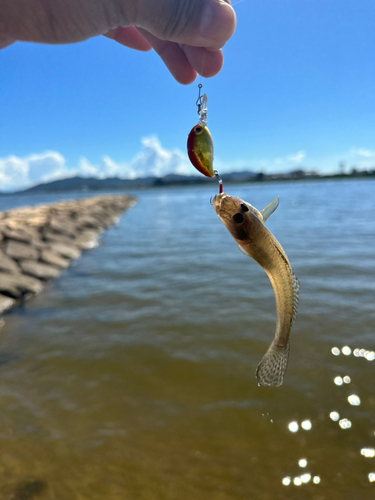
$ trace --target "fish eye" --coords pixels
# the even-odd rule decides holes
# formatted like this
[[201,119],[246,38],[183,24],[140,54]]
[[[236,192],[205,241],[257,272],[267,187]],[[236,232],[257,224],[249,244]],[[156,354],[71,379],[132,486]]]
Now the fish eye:
[[246,212],[250,210],[249,209],[248,207],[245,203],[241,203],[241,208],[242,212]]
[[198,126],[195,127],[194,130],[197,134],[200,134],[203,130],[203,128],[202,127],[198,125]]
[[234,222],[238,224],[243,222],[244,218],[242,214],[240,213],[236,213],[232,218]]

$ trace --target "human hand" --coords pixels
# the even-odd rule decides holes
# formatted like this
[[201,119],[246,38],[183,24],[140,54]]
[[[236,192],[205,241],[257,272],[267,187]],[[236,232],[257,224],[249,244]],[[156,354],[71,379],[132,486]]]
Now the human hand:
[[0,49],[18,40],[52,44],[75,43],[102,34],[130,48],[143,51],[154,48],[176,80],[181,83],[188,84],[195,80],[198,73],[206,77],[214,76],[220,71],[223,62],[222,47],[234,32],[236,20],[229,0],[79,0],[4,0],[0,0]]

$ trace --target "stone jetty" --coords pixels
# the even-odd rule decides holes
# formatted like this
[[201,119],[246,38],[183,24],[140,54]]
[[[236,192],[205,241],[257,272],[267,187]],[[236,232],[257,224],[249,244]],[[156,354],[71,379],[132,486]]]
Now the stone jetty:
[[5,212],[0,212],[0,315],[5,311],[13,307],[17,303],[41,292],[45,282],[60,275],[63,270],[69,267],[71,261],[78,258],[83,250],[87,250],[97,246],[100,234],[107,228],[117,222],[121,214],[136,203],[136,198],[126,195],[106,195],[29,207],[18,208]]

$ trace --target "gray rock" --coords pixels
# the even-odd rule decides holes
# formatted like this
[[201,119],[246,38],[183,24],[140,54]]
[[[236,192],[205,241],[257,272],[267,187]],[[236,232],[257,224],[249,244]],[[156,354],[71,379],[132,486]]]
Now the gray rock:
[[17,260],[36,260],[39,258],[39,254],[38,250],[27,244],[10,240],[5,243],[4,249],[7,255]]
[[116,214],[110,213],[107,211],[108,212],[103,212],[101,216],[103,221],[104,221],[104,227],[108,228],[109,227],[115,223],[118,219],[118,215]]
[[31,239],[35,239],[33,238],[39,239],[41,236],[41,234],[38,228],[34,226],[30,226],[26,224],[24,224],[22,228],[22,231],[31,237]]
[[17,263],[10,257],[1,249],[0,250],[0,272],[15,273],[21,272],[20,271],[20,269]]
[[75,237],[77,233],[77,229],[74,223],[67,218],[62,218],[52,217],[49,222],[49,227],[53,232],[74,238]]
[[50,249],[50,243],[48,242],[46,242],[40,239],[33,238],[30,243],[30,245],[34,247],[35,249],[40,250],[46,249]]
[[63,257],[61,255],[54,251],[49,249],[44,249],[43,251],[42,249],[40,260],[45,263],[62,269],[66,269],[70,264],[70,260]]
[[60,234],[54,233],[46,229],[43,234],[44,238],[47,242],[51,242],[62,243],[69,246],[69,245],[74,244],[75,240],[67,236]]
[[101,222],[102,221],[94,216],[85,215],[78,218],[76,224],[77,228],[81,229],[85,228],[89,228],[96,229],[105,227],[105,225]]
[[72,245],[67,245],[63,243],[53,242],[50,243],[50,248],[54,251],[66,258],[71,259],[77,259],[81,255],[81,251],[76,247]]
[[33,261],[35,260],[24,260],[19,263],[21,268],[24,273],[39,279],[48,280],[56,277],[60,275],[61,271],[57,268],[53,266]]
[[0,294],[8,295],[14,298],[19,298],[28,293],[37,294],[42,290],[42,283],[38,280],[29,276],[26,276],[22,274],[12,274],[0,273]]
[[28,243],[30,242],[30,237],[26,232],[21,229],[17,229],[9,228],[5,226],[4,225],[1,229],[2,234],[5,238],[21,242]]
[[15,300],[9,297],[3,296],[5,295],[0,295],[0,314],[2,314],[6,311],[13,307],[14,303],[15,305]]
[[17,279],[19,279],[20,284],[19,284],[25,292],[23,293],[29,293],[36,294],[40,293],[43,288],[43,286],[42,282],[38,279],[34,277],[29,276],[22,274],[18,275],[17,274]]
[[99,236],[101,232],[101,231],[86,230],[77,237],[74,243],[80,248],[83,250],[86,250],[94,248],[98,246],[99,242]]
[[14,280],[14,275],[2,273],[0,271],[0,293],[15,298],[19,298],[22,296],[22,292],[17,286],[15,281]]
[[47,248],[49,247],[48,243],[42,240],[42,235],[40,231],[37,227],[32,226],[24,225],[22,229],[30,238],[30,245],[37,249]]

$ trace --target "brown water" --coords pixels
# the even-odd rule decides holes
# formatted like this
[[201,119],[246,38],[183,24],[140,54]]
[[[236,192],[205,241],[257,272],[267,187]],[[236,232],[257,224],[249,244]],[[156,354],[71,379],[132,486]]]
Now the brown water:
[[[375,359],[375,234],[375,183],[371,181],[331,182],[228,186],[227,192],[244,198],[260,209],[279,194],[280,206],[267,224],[283,246],[301,283],[300,309],[292,338],[290,362],[282,388],[258,388],[253,372],[273,337],[275,322],[273,291],[264,272],[254,261],[241,254],[208,202],[216,190],[216,184],[208,188],[152,190],[137,193],[140,202],[103,236],[102,246],[83,255],[63,276],[46,287],[44,293],[6,316],[0,346],[0,499],[122,500],[363,499],[375,499],[375,482],[370,481],[375,470]],[[53,201],[51,196],[0,200],[0,207]],[[334,378],[350,376],[350,383],[335,384]],[[360,398],[358,407],[348,402],[350,394]],[[300,424],[297,433],[288,429],[292,421]],[[342,354],[343,346],[351,347],[351,355]],[[329,417],[334,411],[340,414],[338,422]],[[307,459],[306,467],[299,466],[300,459]],[[340,349],[338,356],[331,354],[334,347]]]

